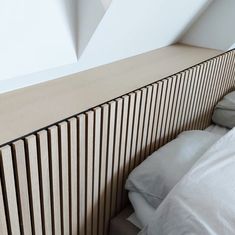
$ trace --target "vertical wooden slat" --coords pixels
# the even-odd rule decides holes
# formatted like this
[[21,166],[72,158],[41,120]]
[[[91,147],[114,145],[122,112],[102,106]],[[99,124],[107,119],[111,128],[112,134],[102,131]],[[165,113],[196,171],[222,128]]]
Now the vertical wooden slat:
[[100,156],[101,132],[101,109],[102,108],[98,107],[94,109],[95,115],[95,123],[94,132],[95,137],[94,139],[95,143],[94,148],[94,160],[93,164],[94,168],[93,183],[94,185],[93,192],[93,235],[97,235],[98,233],[98,227],[99,217],[98,213],[99,203],[99,185],[100,177],[99,179],[100,167]]
[[93,161],[94,155],[93,157],[94,151],[94,111],[90,111],[86,113],[86,132],[87,144],[86,142],[87,147],[86,152],[87,152],[86,157],[86,204],[86,233],[87,235],[91,235],[92,234],[92,230],[93,206],[93,197],[92,199],[93,191]]
[[216,75],[218,71],[219,68],[215,65],[217,65],[217,61],[215,59],[212,64],[212,71],[210,77],[211,75],[211,81],[209,94],[208,95],[210,98],[208,102],[209,102],[208,110],[207,110],[209,118],[210,116],[210,119],[213,111],[214,106],[213,103],[213,99],[215,95],[217,87],[218,79],[218,77]]
[[197,129],[199,129],[201,124],[200,125],[201,116],[200,118],[201,114],[200,112],[201,104],[201,100],[203,97],[203,83],[204,85],[203,81],[205,80],[203,76],[203,72],[205,71],[205,67],[203,66],[206,64],[202,64],[201,66],[200,64],[200,71],[198,79],[199,86],[198,90],[199,88],[199,93],[200,93],[197,100],[195,107],[197,115],[196,118],[196,124],[195,124]]
[[[210,65],[209,63],[205,63],[204,65],[203,74],[203,80],[201,100],[199,111],[201,113],[199,122],[200,124],[199,129],[200,129],[204,128],[208,126],[206,122],[207,122],[206,118],[207,110],[206,112],[205,108],[207,101],[208,97],[207,96],[209,88],[209,81],[211,80],[207,78],[210,76],[208,76],[210,69]],[[189,101],[192,102],[192,101],[193,100]],[[201,114],[204,113],[203,115]]]
[[141,161],[142,144],[143,130],[144,123],[145,111],[147,95],[147,90],[147,89],[145,88],[141,89],[141,91],[142,94],[141,97],[140,112],[138,128],[137,140],[136,153],[136,158],[135,165],[138,165]]
[[51,177],[51,183],[52,195],[51,199],[52,201],[52,210],[53,224],[53,228],[54,234],[56,234],[60,235],[61,233],[61,211],[60,182],[59,159],[58,138],[58,128],[55,126],[48,128],[49,136],[49,153]]
[[176,76],[174,76],[171,78],[175,80],[173,81],[175,81],[173,85],[174,89],[173,97],[170,98],[173,99],[172,109],[171,114],[171,121],[170,130],[170,134],[169,138],[170,140],[174,138],[174,127],[176,123],[177,119],[176,113],[177,111],[177,105],[179,102],[179,94],[180,84],[180,80],[176,78],[178,77]]
[[125,147],[126,143],[127,127],[128,114],[129,100],[129,96],[124,96],[123,99],[123,103],[122,120],[121,135],[120,154],[119,166],[118,179],[117,201],[117,211],[120,211],[122,203],[123,184],[126,182],[123,182],[124,167],[125,161]]
[[107,144],[108,128],[109,108],[110,107],[106,104],[102,106],[102,128],[101,147],[101,154],[100,159],[101,163],[100,170],[100,185],[99,192],[100,196],[99,207],[99,230],[98,234],[104,234],[104,221],[105,197],[105,188],[106,190],[105,184],[106,170],[107,148]]
[[164,80],[159,83],[162,83],[161,98],[160,103],[160,107],[158,117],[158,126],[155,141],[155,149],[158,149],[161,145],[162,140],[161,139],[162,134],[162,130],[164,127],[164,117],[165,115],[164,110],[165,102],[167,91],[167,80]]
[[181,108],[182,106],[180,116],[180,126],[178,130],[177,130],[179,133],[183,131],[184,131],[184,126],[186,111],[187,102],[189,86],[189,80],[187,76],[188,76],[188,71],[185,71],[183,74],[183,82],[184,84],[183,89]]
[[105,200],[106,198],[105,205],[105,214],[104,229],[104,233],[107,234],[108,232],[108,228],[111,211],[110,209],[111,205],[111,200],[112,194],[111,196],[112,190],[112,178],[113,162],[114,154],[115,130],[114,132],[115,125],[116,107],[116,103],[117,102],[113,101],[109,103],[109,122],[108,133],[109,131],[108,138],[108,147],[107,158],[106,177],[106,193]]
[[232,85],[231,89],[234,89],[235,83],[235,65],[234,67],[235,61],[235,51],[230,52],[232,53],[233,57],[232,73],[231,76],[231,87]]
[[69,182],[70,202],[70,234],[74,235],[78,233],[79,226],[77,225],[79,224],[78,217],[78,165],[78,130],[77,119],[73,118],[68,120],[69,138],[69,171],[70,173],[69,178]]
[[86,116],[82,114],[78,116],[79,136],[78,135],[79,143],[78,153],[79,167],[79,234],[84,235],[86,232],[86,222],[87,224],[86,218],[87,214],[86,207],[86,188],[87,183],[86,174],[87,170],[86,155]]
[[151,140],[153,128],[153,124],[155,109],[156,100],[157,90],[157,86],[158,85],[154,84],[152,86],[152,94],[150,107],[150,111],[148,127],[147,133],[146,150],[146,156],[149,156],[151,147]]
[[1,172],[1,176],[3,188],[3,191],[5,191],[6,199],[5,201],[7,210],[7,217],[8,217],[10,233],[16,235],[20,235],[20,229],[18,211],[16,193],[15,183],[13,165],[12,158],[12,154],[10,146],[6,146],[1,149],[0,150],[0,156]]
[[193,105],[193,110],[191,118],[192,118],[191,122],[191,126],[190,129],[194,129],[196,128],[195,124],[197,119],[195,118],[197,118],[196,107],[197,101],[199,94],[199,84],[200,86],[199,80],[200,70],[200,66],[197,66],[193,69],[195,69],[195,78],[196,82],[194,88],[194,101],[192,105]]
[[179,127],[179,123],[180,123],[179,121],[181,117],[180,115],[180,111],[182,106],[183,88],[183,84],[182,73],[176,75],[176,78],[179,82],[179,87],[177,93],[176,92],[177,97],[177,101],[175,113],[175,119],[173,129],[174,130],[172,134],[173,138],[175,138],[178,133]]
[[29,169],[28,170],[29,181],[31,198],[31,210],[34,230],[34,234],[41,234],[43,233],[42,228],[42,221],[41,206],[40,197],[39,178],[39,174],[38,169],[39,171],[38,162],[37,150],[36,137],[32,135],[26,138],[26,146],[27,152],[26,157]]
[[26,159],[25,151],[24,147],[24,143],[22,140],[16,141],[18,142],[13,143],[13,161],[15,166],[16,178],[16,182],[18,194],[18,206],[20,214],[21,225],[21,229],[22,233],[27,234],[32,234],[31,220],[30,213],[29,194],[27,174]]
[[[133,129],[134,110],[135,106],[135,93],[130,93],[132,94],[129,94],[128,115],[127,128],[127,134],[125,146],[126,150],[125,151],[124,170],[123,177],[123,184],[125,184],[125,180],[127,177],[129,173],[130,166],[131,152],[131,148]],[[124,206],[127,202],[127,196],[126,191],[123,191],[122,200],[123,200],[123,204]]]
[[141,161],[143,161],[146,157],[147,139],[148,129],[150,113],[151,98],[152,96],[153,86],[148,86],[147,89],[147,95],[145,111],[143,128],[143,133],[141,149]]
[[7,224],[6,215],[4,203],[3,192],[1,179],[0,182],[0,231],[2,235],[7,235],[8,233]]
[[165,126],[163,142],[164,143],[168,142],[168,140],[170,133],[171,115],[173,107],[172,108],[173,104],[173,98],[175,86],[175,81],[171,76],[168,80],[168,99],[169,99],[167,103],[168,103],[166,111],[166,126]]
[[52,219],[51,214],[52,216],[51,199],[50,178],[49,160],[48,135],[47,131],[43,130],[44,131],[40,131],[37,135],[38,142],[39,158],[39,165],[41,181],[41,195],[42,209],[44,224],[44,231],[46,235],[48,235],[52,234]]
[[130,167],[129,171],[132,171],[135,166],[136,158],[136,153],[138,134],[138,129],[140,113],[141,92],[140,90],[135,92],[136,99],[135,102],[135,107],[133,128],[132,142],[131,147],[131,152]]
[[233,90],[232,85],[233,87],[232,81],[233,81],[232,77],[233,67],[234,61],[234,57],[232,53],[230,53],[231,59],[230,60],[229,73],[228,77],[229,83],[229,91]]
[[61,174],[60,175],[61,189],[60,187],[61,193],[61,206],[62,224],[62,228],[63,234],[69,234],[70,230],[70,223],[69,218],[70,220],[69,203],[69,153],[68,148],[69,150],[68,135],[68,126],[67,122],[63,122],[59,124],[59,143],[60,170]]
[[158,125],[159,121],[159,115],[161,103],[161,98],[162,86],[162,82],[158,82],[160,83],[156,83],[157,88],[156,95],[156,99],[155,108],[153,124],[152,136],[151,143],[151,147],[150,149],[151,153],[155,151],[156,136],[157,132]]
[[208,80],[207,84],[207,88],[206,95],[207,95],[206,99],[206,103],[205,107],[206,111],[205,119],[210,121],[208,122],[211,122],[210,112],[208,111],[210,106],[211,98],[210,93],[212,89],[212,85],[214,80],[215,80],[213,76],[214,72],[214,63],[216,63],[216,61],[210,61],[209,65],[209,69],[208,74],[206,79]]
[[113,169],[113,173],[112,171],[113,176],[112,185],[112,191],[111,210],[111,217],[113,217],[114,216],[116,211],[117,193],[118,181],[119,167],[119,163],[120,157],[119,159],[120,153],[121,130],[122,120],[122,115],[123,99],[120,98],[116,100],[116,116],[115,133],[114,152]]
[[184,118],[183,119],[183,123],[182,130],[187,130],[188,124],[189,121],[190,123],[189,117],[190,101],[189,103],[190,99],[190,98],[192,94],[193,81],[191,79],[192,75],[192,71],[191,70],[187,70],[186,72],[185,70],[186,75],[185,80],[187,80],[187,84],[185,105],[183,113]]

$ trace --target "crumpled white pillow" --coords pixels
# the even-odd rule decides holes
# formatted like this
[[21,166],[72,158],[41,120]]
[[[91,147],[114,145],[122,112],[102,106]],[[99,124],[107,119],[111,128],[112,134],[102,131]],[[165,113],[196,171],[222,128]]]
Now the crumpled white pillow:
[[212,118],[213,122],[217,124],[231,129],[231,128],[235,127],[235,91],[234,91],[223,97],[223,99],[216,105]]
[[191,168],[198,159],[222,136],[209,132],[196,130],[194,131],[188,131],[181,133],[178,137],[155,152],[150,156],[131,172],[126,182],[125,188],[130,191],[139,193],[156,209],[169,192],[177,183]]

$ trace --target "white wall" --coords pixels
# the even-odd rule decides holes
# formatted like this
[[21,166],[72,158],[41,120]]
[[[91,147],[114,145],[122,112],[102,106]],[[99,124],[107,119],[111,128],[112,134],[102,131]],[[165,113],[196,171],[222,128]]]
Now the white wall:
[[205,9],[212,0],[180,0],[176,1],[162,0],[146,0],[142,1],[130,0],[113,0],[113,1],[98,27],[81,57],[79,61],[79,67],[83,70],[101,65],[139,54],[165,46],[169,45],[177,41],[182,34],[189,28],[194,21]]
[[[52,69],[29,75],[14,78],[0,82],[0,92],[3,92],[53,79],[119,60],[172,44],[178,40],[182,35],[205,9],[212,0],[180,0],[176,1],[164,0],[113,0],[108,10],[105,14],[88,44],[77,63],[55,69]],[[47,10],[43,16],[46,17],[44,24],[47,24],[46,30],[38,32],[36,36],[40,38],[38,34],[45,35],[45,43],[51,42],[44,47],[39,42],[38,51],[34,49],[32,43],[32,35],[23,28],[22,34],[27,34],[30,40],[23,44],[25,50],[27,42],[33,51],[29,56],[24,57],[23,62],[35,68],[39,63],[38,54],[40,59],[45,57],[45,51],[52,47],[52,51],[46,52],[50,54],[45,59],[44,68],[40,65],[41,69],[46,69],[46,66],[53,67],[51,63],[64,63],[70,59],[72,64],[75,58],[73,30],[66,25],[57,17],[59,21],[57,30],[50,31],[51,27],[50,20],[55,21],[53,17],[48,18]],[[78,38],[81,33],[87,30],[88,34],[92,32],[85,28],[86,21],[79,23],[78,32]],[[96,19],[103,14],[102,8],[98,4],[98,13],[95,17]],[[12,65],[14,73],[17,68],[17,60],[15,59]],[[38,17],[39,13],[34,13],[35,19],[29,24],[34,24]],[[94,10],[90,8],[87,11],[91,17]],[[68,36],[72,43],[61,44],[66,41]],[[52,6],[55,0],[41,0],[39,2],[50,1]],[[30,60],[32,56],[36,57],[34,65]],[[94,26],[97,21],[93,22],[86,24]],[[83,40],[84,46],[89,37],[87,37]],[[69,31],[62,34],[63,29]],[[20,55],[17,51],[17,57],[19,60]],[[33,43],[39,41],[34,38]],[[62,43],[57,45],[57,40]],[[89,3],[96,0],[89,0]],[[27,2],[33,0],[23,0]],[[63,2],[69,0],[59,0]],[[49,64],[48,57],[51,60]],[[107,0],[107,4],[111,2]],[[80,26],[83,25],[83,30]],[[79,0],[84,2],[85,0]]]
[[192,26],[188,32],[184,35],[180,41],[187,44],[196,45],[204,47],[226,50],[235,42],[235,0],[214,0],[212,4],[208,8],[196,22]]
[[235,43],[233,45],[232,44],[228,50],[235,49]]
[[0,80],[3,80],[17,76],[20,76],[51,68],[73,63],[77,61],[75,40],[75,35],[71,26],[71,17],[74,17],[69,8],[65,8],[71,0],[42,0],[38,1],[32,0],[7,0],[1,1],[0,12]]

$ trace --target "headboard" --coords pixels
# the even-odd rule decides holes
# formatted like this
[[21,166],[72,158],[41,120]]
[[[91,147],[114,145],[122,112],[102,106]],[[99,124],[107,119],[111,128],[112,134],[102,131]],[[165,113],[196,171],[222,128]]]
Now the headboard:
[[125,181],[129,173],[148,156],[160,147],[176,137],[176,135],[185,130],[206,128],[211,122],[211,118],[214,106],[225,94],[234,89],[235,85],[235,51],[233,50],[217,56],[170,76],[164,78],[131,92],[102,104],[69,118],[2,145],[0,151],[0,231],[1,235],[10,234],[56,234],[103,235],[107,234],[110,219],[126,205],[127,197],[124,187]]

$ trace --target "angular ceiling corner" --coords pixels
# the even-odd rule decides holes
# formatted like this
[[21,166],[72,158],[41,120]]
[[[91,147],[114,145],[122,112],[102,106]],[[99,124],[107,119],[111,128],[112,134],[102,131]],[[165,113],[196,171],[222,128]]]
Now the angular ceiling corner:
[[108,9],[110,5],[112,0],[89,0],[91,1],[83,0],[78,0],[78,5],[77,7],[78,11],[77,15],[78,27],[77,35],[78,33],[78,57],[80,57],[85,49],[87,45],[95,31],[97,27],[101,21],[105,13]]

